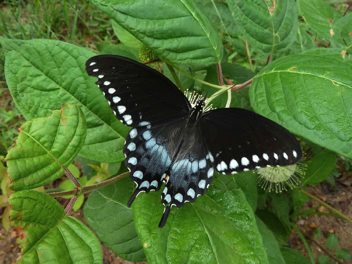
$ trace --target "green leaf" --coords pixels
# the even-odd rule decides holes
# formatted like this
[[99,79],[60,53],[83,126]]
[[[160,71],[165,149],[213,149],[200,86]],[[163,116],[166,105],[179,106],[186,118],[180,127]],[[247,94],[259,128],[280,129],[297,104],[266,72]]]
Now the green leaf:
[[[266,53],[272,53],[275,51],[286,48],[289,45],[296,39],[298,26],[297,13],[296,5],[294,0],[280,1],[268,1],[262,0],[258,1],[254,0],[228,0],[229,7],[234,20],[239,27],[241,27],[245,37],[252,46],[260,49]],[[276,6],[272,4],[276,2]]]
[[318,259],[318,263],[321,264],[330,264],[331,262],[329,258],[323,255],[319,255]]
[[96,47],[100,54],[107,54],[123,56],[131,59],[136,61],[140,61],[139,56],[139,49],[127,46],[122,44],[114,45],[99,44],[95,44]]
[[300,211],[304,204],[308,202],[309,200],[308,196],[306,195],[302,192],[296,188],[292,190],[292,205],[294,206],[294,210],[297,212]]
[[41,263],[92,263],[97,264],[102,263],[102,252],[100,242],[90,230],[81,222],[74,218],[65,216],[64,210],[59,203],[49,196],[43,193],[30,190],[13,193],[10,198],[11,211],[10,218],[12,221],[12,225],[17,227],[23,232],[23,236],[17,241],[22,250],[22,255],[17,263],[28,263],[32,264]]
[[120,180],[114,183],[94,191],[90,195],[84,206],[84,215],[87,222],[103,243],[111,249],[118,255],[128,261],[137,262],[146,260],[142,245],[135,230],[132,211],[131,208],[127,208],[127,202],[134,190],[135,186],[134,182],[127,177]]
[[322,233],[320,227],[314,231],[314,236],[319,239],[320,237],[321,239]]
[[351,254],[349,250],[345,249],[336,249],[335,253],[334,253],[337,258],[343,259],[349,261],[351,260]]
[[257,209],[256,214],[266,226],[268,228],[269,228],[276,238],[276,239],[279,244],[279,246],[283,246],[287,245],[287,238],[290,233],[286,229],[276,215],[269,211],[265,209],[263,210],[258,210]]
[[285,262],[282,255],[280,251],[279,245],[274,235],[271,231],[263,222],[258,216],[256,219],[259,231],[260,231],[265,249],[267,254],[269,263],[272,264],[280,264],[285,263]]
[[304,186],[310,184],[315,184],[319,183],[323,181],[327,178],[334,168],[335,167],[336,159],[336,154],[332,152],[325,152],[317,155],[312,158],[312,160],[307,163],[308,165],[306,173],[303,180],[302,181],[301,186]]
[[84,202],[84,195],[80,195],[77,199],[72,209],[76,212],[77,211],[78,211],[83,204]]
[[[333,29],[332,33],[333,33],[331,41],[332,45],[335,47],[350,48],[352,44],[352,13],[350,13],[340,19],[335,23],[333,25]],[[349,49],[349,53],[351,53],[350,51]]]
[[188,203],[180,208],[172,208],[169,218],[164,228],[157,228],[164,208],[160,201],[160,192],[151,192],[147,194],[141,194],[134,202],[132,208],[137,232],[142,242],[149,263],[257,263],[268,263],[266,255],[253,213],[242,191],[238,189],[232,177],[219,176],[213,180],[206,195],[199,197],[195,203]]
[[253,109],[260,114],[284,126],[293,133],[300,135],[315,143],[339,153],[347,157],[352,157],[352,121],[351,117],[352,113],[352,81],[351,77],[352,65],[345,60],[336,57],[336,54],[324,55],[324,51],[320,51],[321,55],[312,54],[315,50],[298,55],[288,56],[277,60],[271,63],[262,70],[259,74],[255,76],[253,83],[250,88],[250,98]]
[[147,0],[143,1],[135,0],[126,1],[110,0],[93,0],[94,4],[127,31],[160,57],[175,64],[208,66],[220,62],[222,57],[223,47],[220,36],[209,20],[196,5],[192,0],[185,0],[181,1],[177,0],[161,1]]
[[298,6],[300,15],[303,17],[308,26],[326,40],[329,41],[331,37],[331,30],[334,23],[342,17],[337,10],[332,6],[329,5],[325,2],[321,0],[308,0],[310,1],[302,0],[298,0]]
[[234,177],[234,179],[245,195],[248,203],[251,207],[253,211],[254,212],[255,212],[257,207],[258,193],[257,186],[258,184],[257,179],[257,175],[252,171],[247,171],[249,172],[244,172],[240,173]]
[[8,171],[12,181],[11,189],[16,190],[30,189],[41,186],[53,181],[58,178],[64,173],[64,169],[68,166],[78,153],[84,143],[86,135],[86,122],[83,114],[79,107],[75,105],[69,105],[60,110],[54,111],[50,117],[46,118],[40,118],[24,123],[21,127],[18,139],[6,158],[8,163]]
[[85,49],[64,42],[48,40],[34,40],[24,41],[20,40],[0,39],[6,56],[5,68],[6,80],[16,105],[27,120],[39,117],[47,117],[55,110],[61,109],[62,105],[72,103],[80,106],[86,118],[87,124],[87,135],[85,143],[79,155],[103,162],[118,162],[124,160],[123,150],[124,139],[129,129],[117,120],[100,90],[95,84],[96,78],[90,77],[85,72],[85,61],[96,54]]
[[329,234],[327,240],[327,247],[330,249],[332,249],[336,248],[339,244],[337,236],[334,234]]
[[143,44],[137,39],[122,27],[117,23],[113,20],[111,20],[114,32],[120,41],[125,45],[129,47],[138,48]]
[[305,28],[301,26],[299,26],[298,30],[297,37],[296,41],[290,46],[290,49],[294,51],[294,53],[298,53],[297,54],[305,51],[313,49],[318,48],[317,44],[307,32]]
[[285,228],[288,235],[291,231],[291,226],[289,218],[290,207],[290,203],[289,196],[285,193],[269,193],[269,196],[271,200],[272,211],[274,212],[281,222]]
[[311,262],[303,256],[297,251],[294,250],[290,248],[289,248],[284,247],[280,248],[281,252],[286,264],[310,264]]
[[69,164],[69,166],[67,167],[74,176],[75,178],[79,178],[80,176],[80,172],[78,168],[73,164]]

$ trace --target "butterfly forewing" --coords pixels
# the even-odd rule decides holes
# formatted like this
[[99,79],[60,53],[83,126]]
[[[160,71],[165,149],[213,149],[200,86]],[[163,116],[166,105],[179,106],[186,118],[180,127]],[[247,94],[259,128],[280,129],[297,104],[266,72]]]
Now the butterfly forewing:
[[266,118],[252,112],[243,109],[233,108],[228,109],[218,109],[207,112],[202,117],[200,123],[203,135],[208,147],[214,158],[216,170],[220,173],[227,174],[232,174],[257,168],[273,166],[285,166],[294,164],[299,161],[302,155],[301,148],[298,142],[291,133],[281,126]]
[[124,57],[109,55],[100,55],[90,58],[86,63],[86,70],[89,75],[97,77],[99,81],[95,82],[104,94],[116,116],[120,121],[126,125],[135,127],[144,124],[164,122],[177,117],[182,113],[188,113],[191,107],[187,99],[170,80],[160,73],[154,70],[149,67]]

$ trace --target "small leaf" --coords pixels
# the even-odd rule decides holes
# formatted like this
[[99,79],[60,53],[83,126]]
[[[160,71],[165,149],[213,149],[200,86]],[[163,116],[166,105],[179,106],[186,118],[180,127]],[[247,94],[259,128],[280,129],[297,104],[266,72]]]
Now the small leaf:
[[132,59],[136,61],[140,61],[139,56],[139,49],[137,48],[128,47],[128,46],[121,44],[114,45],[100,44],[95,44],[96,47],[100,54],[108,54],[117,55],[125,57]]
[[290,248],[284,247],[280,248],[281,252],[286,264],[309,264],[311,263],[308,259],[303,256],[297,251]]
[[20,133],[15,145],[9,152],[7,157],[8,171],[12,181],[11,189],[16,190],[30,189],[41,186],[53,181],[61,176],[64,172],[64,168],[68,166],[78,153],[82,147],[84,143],[86,135],[86,124],[84,116],[79,107],[75,105],[67,105],[62,110],[54,111],[49,118],[40,118],[29,121],[23,124],[20,129]]
[[319,154],[312,158],[312,160],[307,163],[308,165],[306,173],[302,182],[301,186],[304,186],[310,184],[315,184],[319,183],[323,181],[327,178],[334,168],[335,167],[336,159],[336,154],[332,152],[325,152]]
[[129,129],[117,120],[102,93],[95,84],[97,78],[89,77],[85,71],[85,61],[96,54],[85,49],[65,42],[41,39],[25,40],[0,39],[2,47],[5,52],[5,68],[6,80],[16,105],[27,120],[51,115],[53,111],[61,109],[63,104],[76,104],[81,108],[87,121],[87,135],[85,143],[80,152],[81,156],[103,162],[118,162],[124,160],[124,156],[122,152],[125,137]]
[[80,195],[77,199],[73,207],[74,212],[75,211],[78,211],[83,204],[84,202],[84,195]]
[[310,1],[302,0],[298,0],[299,13],[304,19],[308,26],[328,41],[331,39],[331,34],[330,30],[331,30],[334,23],[342,17],[337,10],[332,6],[323,1],[319,0],[308,0]]
[[165,227],[158,229],[158,223],[165,207],[160,202],[160,191],[140,194],[132,206],[136,229],[141,240],[149,263],[240,263],[244,262],[253,263],[268,263],[261,236],[258,230],[254,215],[242,191],[238,189],[232,177],[224,176],[217,176],[213,181],[205,195],[198,198],[195,203],[188,203],[180,208],[173,207]]
[[336,249],[335,253],[334,253],[337,258],[343,259],[349,261],[351,260],[351,254],[349,250],[345,249]]
[[292,205],[293,205],[296,212],[300,211],[303,205],[309,201],[309,199],[307,195],[306,195],[302,192],[296,188],[292,190]]
[[67,168],[74,176],[74,177],[78,179],[80,175],[80,171],[79,170],[74,164],[70,164]]
[[113,20],[111,20],[114,32],[120,41],[125,45],[129,47],[135,48],[139,48],[143,44],[137,39],[127,31],[121,26]]
[[286,48],[290,44],[296,39],[298,25],[296,4],[294,0],[278,1],[266,1],[244,0],[228,0],[229,7],[234,20],[238,26],[242,28],[242,32],[244,36],[252,46],[260,49],[266,53],[271,53],[278,50]]
[[9,220],[10,212],[10,208],[11,210],[10,206],[7,206],[4,210],[2,216],[2,224],[5,230],[8,231],[9,231],[10,227],[11,227],[10,224],[10,218]]
[[347,48],[350,54],[351,53],[349,49],[351,47],[352,43],[352,13],[350,13],[338,20],[333,26],[333,33],[334,33],[331,40],[332,44],[334,47],[338,47]]
[[329,258],[323,255],[319,255],[318,259],[318,263],[321,264],[330,264],[331,262]]
[[192,0],[185,0],[181,1],[177,0],[161,1],[148,0],[142,1],[135,0],[129,1],[107,0],[93,0],[94,4],[127,31],[160,57],[175,64],[208,66],[220,62],[223,54],[223,47],[220,36],[206,16],[196,5]]
[[334,234],[329,234],[327,240],[327,247],[330,249],[332,249],[336,248],[339,244],[337,236]]
[[94,191],[90,195],[84,206],[84,215],[87,222],[103,243],[115,252],[119,256],[128,261],[137,262],[146,260],[142,245],[135,230],[132,211],[131,208],[127,208],[127,202],[134,190],[135,184],[127,177],[112,184]]
[[272,264],[281,264],[285,262],[282,255],[280,250],[279,245],[274,235],[268,227],[263,223],[259,217],[256,218],[256,219],[259,231],[260,231],[262,238],[264,247],[265,247],[268,258],[269,263]]
[[102,252],[100,242],[90,230],[81,222],[74,218],[65,216],[64,211],[60,204],[46,194],[30,190],[13,193],[10,198],[11,211],[10,216],[12,224],[22,230],[22,237],[17,241],[22,250],[22,255],[17,263],[30,263],[34,264],[39,263],[88,263],[97,264],[102,263]]
[[322,233],[320,227],[314,231],[314,236],[319,239],[320,237],[321,239]]
[[301,136],[315,143],[348,157],[352,157],[352,125],[351,121],[352,105],[352,85],[351,80],[352,64],[342,58],[323,50],[331,49],[319,49],[319,56],[315,50],[298,55],[284,57],[274,61],[264,68],[254,79],[253,83],[250,87],[250,93],[251,105],[256,112],[282,125],[292,132]]

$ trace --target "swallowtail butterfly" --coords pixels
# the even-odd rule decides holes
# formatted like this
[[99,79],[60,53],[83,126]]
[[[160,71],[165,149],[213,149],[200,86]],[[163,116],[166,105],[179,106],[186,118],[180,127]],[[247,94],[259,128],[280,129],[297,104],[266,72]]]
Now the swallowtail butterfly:
[[99,78],[96,83],[103,93],[115,115],[123,124],[132,127],[127,137],[123,151],[126,157],[125,163],[130,171],[130,177],[138,185],[128,203],[129,207],[140,192],[158,191],[165,182],[165,186],[161,196],[162,203],[166,206],[158,227],[164,227],[172,205],[180,207],[187,202],[195,202],[197,197],[204,194],[212,181],[215,171],[224,174],[232,174],[263,167],[292,165],[301,159],[302,153],[300,145],[293,135],[284,128],[276,123],[255,113],[240,108],[210,109],[205,107],[205,101],[199,96],[195,96],[189,101],[183,93],[166,77],[154,69],[124,57],[111,55],[101,55],[90,58],[86,63],[86,70],[89,75]]

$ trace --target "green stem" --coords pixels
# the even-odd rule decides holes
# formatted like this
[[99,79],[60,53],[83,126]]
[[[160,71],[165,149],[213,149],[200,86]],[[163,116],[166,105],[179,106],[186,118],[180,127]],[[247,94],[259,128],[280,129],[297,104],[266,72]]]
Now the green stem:
[[173,77],[177,84],[177,85],[182,92],[184,92],[184,87],[183,87],[181,82],[176,73],[173,67],[167,63],[166,64]]
[[70,195],[79,195],[84,194],[90,192],[95,189],[105,186],[123,178],[129,175],[129,172],[127,172],[102,182],[89,186],[83,187],[83,188],[80,192],[77,188],[75,189],[70,191],[66,191],[52,192],[46,193],[52,197],[60,197]]
[[305,246],[307,250],[311,260],[311,263],[315,264],[315,262],[313,254],[311,249],[305,237],[302,233],[298,228],[297,226],[292,223],[291,224],[291,225],[293,228],[298,234]]
[[303,193],[309,197],[316,201],[323,206],[332,211],[338,215],[343,219],[351,223],[352,225],[352,220],[348,217],[343,214],[326,203],[322,201],[318,198],[311,194],[303,190],[299,190]]

